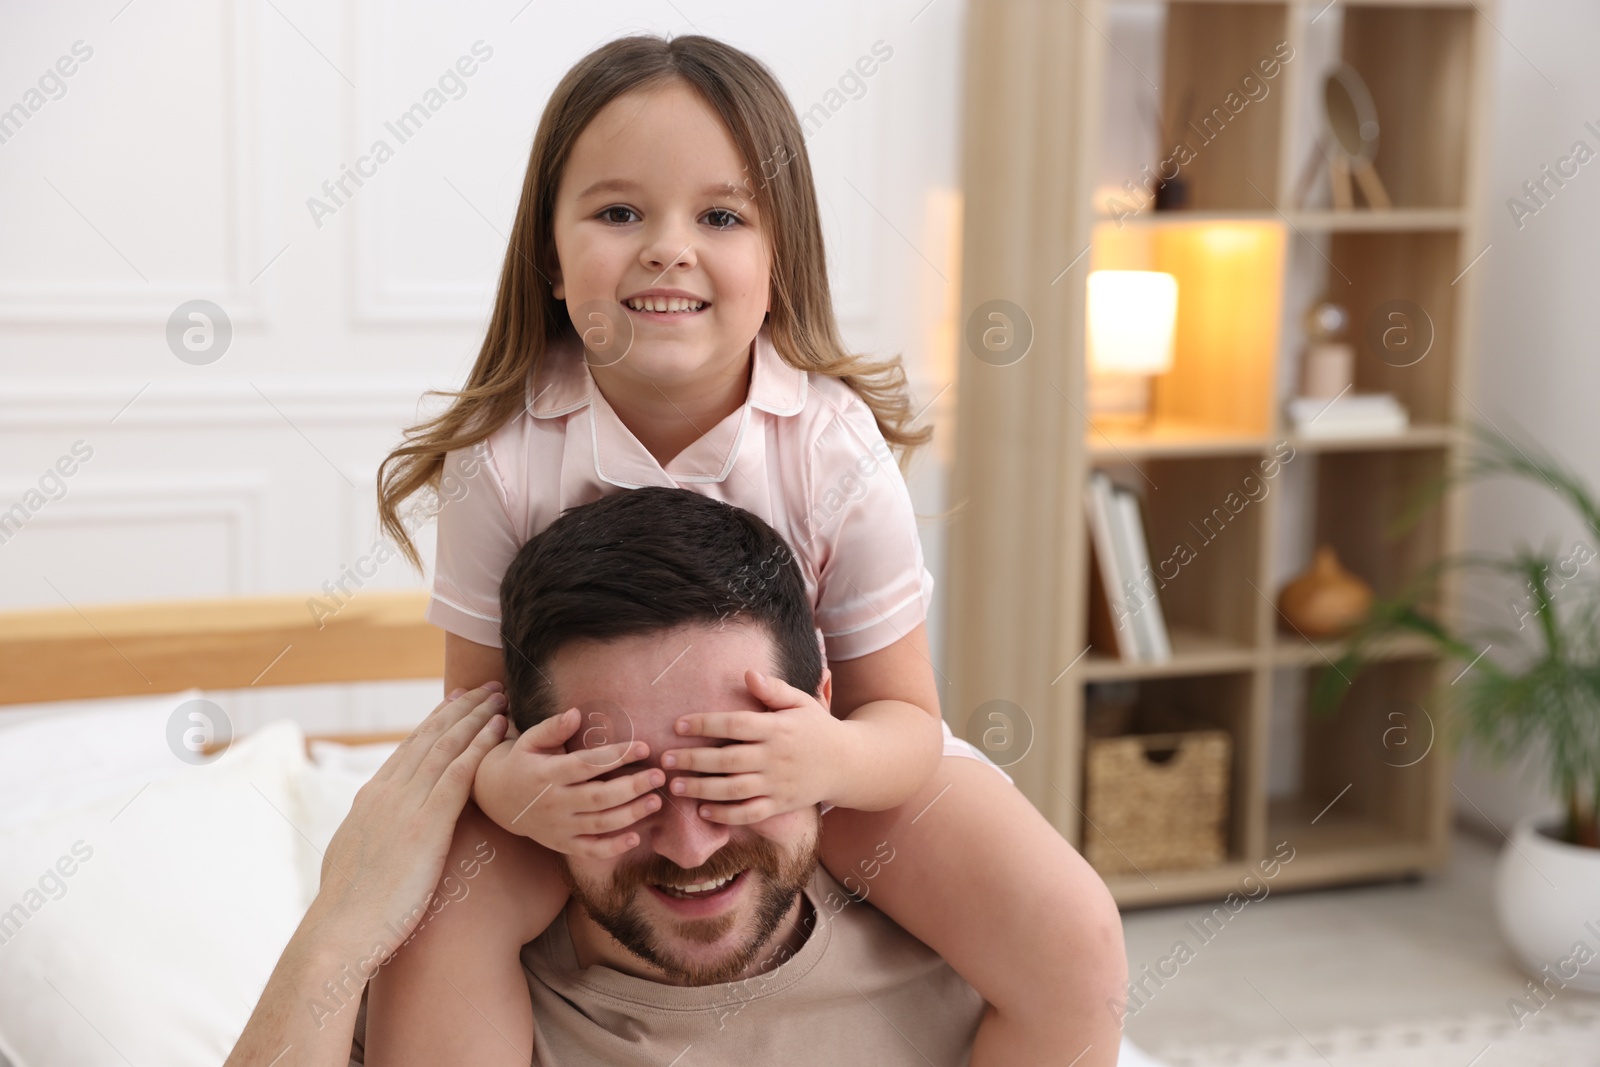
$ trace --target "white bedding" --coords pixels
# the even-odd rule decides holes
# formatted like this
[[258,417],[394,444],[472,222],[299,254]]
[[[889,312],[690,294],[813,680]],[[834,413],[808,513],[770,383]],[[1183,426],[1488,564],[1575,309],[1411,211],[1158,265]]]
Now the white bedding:
[[123,1067],[127,1064],[214,1065],[226,1058],[283,947],[316,890],[322,848],[345,815],[355,791],[393,746],[375,746],[377,753],[318,747],[328,766],[308,762],[298,726],[278,721],[243,739],[213,763],[196,767],[181,761],[166,747],[166,722],[174,707],[197,694],[185,693],[103,703],[105,707],[0,726],[0,1052],[16,1067]]

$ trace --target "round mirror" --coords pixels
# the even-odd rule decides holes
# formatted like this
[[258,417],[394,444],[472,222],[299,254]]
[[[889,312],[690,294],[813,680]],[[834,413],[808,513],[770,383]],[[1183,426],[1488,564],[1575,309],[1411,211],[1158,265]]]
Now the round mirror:
[[1336,143],[1345,155],[1353,159],[1371,160],[1376,153],[1379,125],[1370,91],[1357,71],[1347,64],[1343,64],[1327,75],[1324,87],[1324,100],[1327,125]]

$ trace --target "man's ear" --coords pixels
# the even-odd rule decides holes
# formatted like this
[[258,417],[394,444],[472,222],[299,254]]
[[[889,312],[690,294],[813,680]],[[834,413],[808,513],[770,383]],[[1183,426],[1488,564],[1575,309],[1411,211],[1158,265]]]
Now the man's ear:
[[832,687],[831,683],[832,677],[831,672],[827,667],[823,667],[820,682],[818,699],[824,708],[831,710]]

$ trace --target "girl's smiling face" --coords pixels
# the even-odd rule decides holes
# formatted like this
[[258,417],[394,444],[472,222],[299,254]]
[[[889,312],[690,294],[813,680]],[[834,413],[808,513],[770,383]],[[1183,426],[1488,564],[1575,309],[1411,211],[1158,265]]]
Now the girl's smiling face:
[[[552,292],[565,303],[579,333],[595,325],[584,313],[597,307],[628,316],[633,340],[625,355],[610,365],[590,360],[596,378],[644,388],[683,385],[743,372],[751,343],[769,309],[770,251],[751,191],[746,164],[718,115],[685,83],[675,80],[657,88],[624,94],[605,106],[575,140],[558,188],[552,225],[559,265]],[[658,288],[681,290],[706,303],[700,311],[663,315],[625,309],[630,298]]]

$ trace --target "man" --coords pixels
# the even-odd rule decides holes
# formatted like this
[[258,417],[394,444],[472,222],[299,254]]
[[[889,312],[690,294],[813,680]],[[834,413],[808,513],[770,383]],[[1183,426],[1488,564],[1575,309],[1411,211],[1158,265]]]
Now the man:
[[[385,1012],[387,1039],[412,1062],[432,1061],[478,1043],[482,1056],[543,1064],[667,1064],[693,1045],[692,1061],[724,1063],[964,1062],[985,1006],[976,992],[929,949],[844,889],[819,866],[820,811],[817,805],[739,826],[702,819],[695,801],[671,794],[677,771],[662,759],[677,750],[738,743],[675,733],[674,724],[688,712],[768,712],[746,684],[747,669],[816,698],[821,707],[768,714],[825,714],[832,693],[801,573],[782,538],[755,515],[691,491],[648,487],[571,510],[523,547],[502,581],[502,620],[510,717],[524,733],[575,706],[583,724],[566,747],[606,768],[601,782],[660,769],[659,808],[629,826],[640,845],[605,859],[521,849],[507,833],[469,807],[448,862],[454,866],[487,847],[495,855],[467,897],[441,914],[439,931],[423,929],[404,972],[385,970],[371,992],[373,1008]],[[492,893],[514,896],[565,882],[572,898],[546,931],[506,928],[512,914],[543,909],[491,906]],[[442,1033],[429,1009],[465,998],[477,1033]],[[852,890],[870,900],[873,876],[895,859],[894,843],[885,841],[850,878]],[[520,1015],[500,1012],[490,998],[524,989]],[[647,759],[622,759],[615,744],[647,745]],[[539,861],[556,865],[559,881],[533,868]],[[374,1044],[373,1062],[389,1058]]]
[[[828,703],[831,693],[799,571],[778,535],[752,514],[689,491],[646,487],[571,510],[526,545],[505,580],[509,710],[521,728],[575,705],[594,717],[583,744],[610,757],[619,743],[644,741],[650,766],[665,770],[664,804],[637,823],[641,846],[617,858],[558,857],[572,900],[546,932],[510,956],[532,997],[533,1032],[495,1035],[538,1064],[807,1063],[965,1064],[986,1005],[937,955],[870,906],[872,879],[894,863],[894,842],[885,841],[848,876],[849,893],[817,864],[821,813],[814,807],[739,826],[704,821],[693,804],[671,796],[673,772],[660,763],[674,748],[705,746],[707,737],[675,735],[673,725],[686,710],[765,710],[745,684],[748,667]],[[437,710],[366,789],[328,849],[322,891],[288,949],[229,1064],[340,1064],[361,1061],[363,1032],[353,1012],[315,1013],[330,979],[347,999],[416,928],[424,886],[476,859],[486,869],[466,895],[445,904],[456,920],[475,914],[473,894],[525,883],[512,868],[527,851],[506,847],[506,834],[468,804],[461,787],[499,734],[500,694],[478,691]],[[504,961],[485,961],[459,974],[439,974],[436,996],[487,996],[479,974]],[[627,761],[606,775],[638,774],[642,761]],[[443,822],[466,810],[452,840]]]

